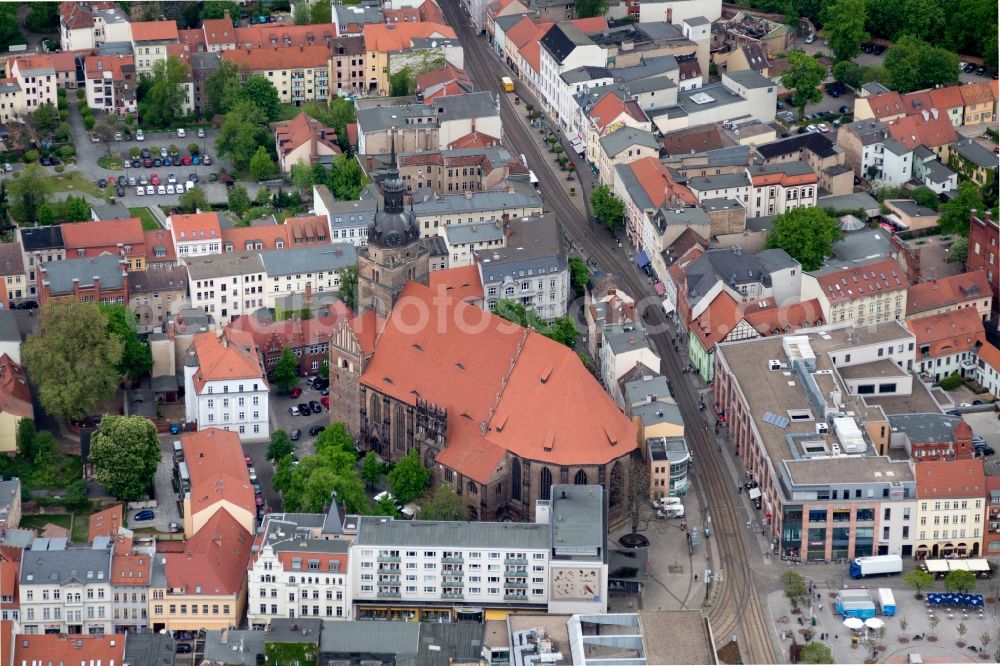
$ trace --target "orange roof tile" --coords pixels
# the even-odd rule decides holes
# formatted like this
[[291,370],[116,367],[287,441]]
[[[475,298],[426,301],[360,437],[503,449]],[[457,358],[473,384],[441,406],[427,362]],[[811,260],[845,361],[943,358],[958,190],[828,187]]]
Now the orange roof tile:
[[753,309],[748,307],[744,309],[744,319],[762,336],[770,336],[812,326],[822,325],[823,321],[822,308],[817,298],[785,306]]
[[483,148],[499,146],[501,142],[498,138],[476,131],[459,138],[449,144],[447,149],[452,150],[474,148]]
[[213,212],[207,213],[183,214],[170,215],[167,219],[168,227],[172,230],[174,242],[183,242],[201,240],[208,238],[221,238],[221,228],[218,214]]
[[112,558],[110,584],[120,586],[140,586],[144,587],[149,586],[152,561],[152,556],[145,554],[116,554]]
[[894,260],[889,258],[857,266],[829,271],[815,276],[821,291],[832,304],[870,297],[874,293],[879,293],[907,289],[908,285],[904,274]]
[[34,418],[31,394],[26,375],[20,366],[5,353],[0,356],[0,413],[7,414],[23,418]]
[[[176,261],[176,253],[172,237],[168,231],[161,229],[144,231],[144,240],[148,253],[147,258],[147,262],[159,262]],[[166,253],[162,256],[156,256],[156,252],[158,248],[162,248]]]
[[913,466],[917,489],[917,499],[981,497],[985,494],[985,477],[982,459],[958,459],[947,461],[928,461],[918,462]]
[[[933,358],[974,350],[984,337],[984,329],[981,317],[974,308],[961,308],[957,310],[921,317],[914,318],[907,321],[907,326],[916,337],[916,343],[921,352],[918,358]],[[929,350],[926,354],[922,351],[925,347]]]
[[[0,546],[0,608],[19,608],[19,600],[17,591],[19,579],[20,562],[22,555],[22,550],[16,547]],[[0,637],[5,636],[10,634],[0,634]],[[8,597],[12,601],[4,601]]]
[[279,241],[288,246],[287,230],[284,225],[263,226],[227,227],[222,229],[222,244],[223,252],[242,252],[254,250],[264,251],[277,249],[277,245]]
[[703,348],[707,351],[711,350],[716,344],[723,341],[737,325],[742,317],[742,309],[739,304],[727,291],[721,291],[701,314],[690,322],[689,328],[699,339]]
[[[319,571],[325,572],[334,571],[346,572],[348,563],[348,554],[334,554],[312,551],[307,547],[302,550],[294,551],[281,551],[277,553],[277,557],[282,566],[285,571],[295,571],[292,560],[302,558],[303,554],[307,554],[309,560],[319,560]],[[329,562],[335,562],[339,563],[339,568],[332,568]]]
[[268,49],[266,45],[261,48],[227,50],[221,51],[223,60],[235,63],[240,67],[252,71],[263,71],[299,69],[320,67],[325,68],[329,59],[330,51],[328,47],[319,45],[301,46],[278,46]]
[[608,92],[593,106],[589,114],[603,135],[604,131],[610,124],[618,119],[623,113],[640,122],[646,122],[648,118],[634,100],[625,100],[612,92]]
[[18,634],[13,641],[13,658],[11,664],[119,664],[124,660],[126,636],[122,634]]
[[252,515],[256,512],[254,496],[238,433],[215,428],[208,428],[184,436],[181,440],[191,483],[190,498],[192,515],[223,502],[227,502],[245,510]]
[[203,28],[204,40],[208,45],[223,44],[235,44],[237,39],[237,33],[230,19],[221,18],[219,19],[212,19],[203,21]]
[[226,511],[217,511],[199,531],[185,542],[183,552],[170,552],[159,555],[165,559],[164,571],[168,587],[184,589],[186,595],[206,595],[210,596],[239,595],[246,585],[246,568],[250,558],[252,538],[245,528]]
[[145,250],[145,238],[140,218],[127,218],[113,220],[64,223],[60,225],[65,246],[68,251],[72,250],[93,248],[100,249],[115,249],[120,243],[122,247],[129,244],[132,248],[131,254],[142,254]]
[[914,150],[921,145],[932,148],[953,143],[957,140],[957,134],[947,114],[939,113],[936,119],[928,111],[928,118],[924,118],[923,113],[919,113],[885,123],[890,135],[909,149]]
[[272,23],[262,25],[258,24],[236,29],[236,44],[238,49],[259,49],[276,46],[307,46],[326,43],[326,37],[335,38],[335,27],[330,24],[324,24],[290,25],[285,23],[277,24]]
[[59,7],[60,19],[68,28],[73,29],[93,28],[94,23],[93,18],[93,12],[102,9],[109,9],[114,7],[115,3],[108,1],[94,1],[92,2],[61,2]]
[[195,388],[199,393],[208,381],[221,381],[233,379],[254,379],[266,384],[259,362],[257,349],[250,337],[242,335],[231,335],[219,336],[212,330],[194,336],[192,343],[198,358],[198,370],[194,377]]
[[335,131],[303,112],[288,121],[273,123],[272,128],[274,132],[278,151],[282,157],[315,139],[317,143],[322,144],[335,153],[341,152]]
[[683,198],[689,199],[688,203],[697,204],[693,194],[686,187],[687,195],[678,187],[675,192],[672,181],[664,165],[657,159],[653,157],[645,157],[632,162],[627,165],[650,200],[654,207],[660,207],[667,201],[667,189]]
[[907,114],[918,113],[924,110],[934,107],[929,90],[924,90],[901,95],[901,102]]
[[386,9],[382,11],[385,19],[385,23],[389,24],[406,23],[416,23],[420,21],[419,12],[416,7],[402,7],[398,9]]
[[363,354],[370,355],[374,353],[377,339],[385,328],[386,320],[382,317],[373,312],[369,311],[359,316],[353,317],[350,321],[350,325]]
[[985,341],[978,351],[978,357],[988,365],[1000,373],[1000,349],[993,345],[989,341]]
[[506,39],[520,50],[523,47],[531,40],[536,38],[539,31],[543,26],[546,31],[553,24],[550,22],[545,22],[538,24],[530,17],[525,15],[522,19],[509,29],[506,33]]
[[284,225],[289,244],[293,247],[298,247],[306,245],[330,244],[329,229],[329,220],[324,216],[317,216],[301,216],[286,218]]
[[113,81],[120,81],[124,80],[123,66],[134,66],[134,59],[133,55],[111,56],[92,55],[85,58],[84,65],[87,79],[103,79],[105,72],[111,71]]
[[30,71],[49,69],[55,69],[50,56],[43,54],[36,54],[32,55],[24,55],[13,58],[13,63],[7,68],[10,73],[16,64],[18,71],[22,73]]
[[990,287],[985,271],[980,270],[951,276],[916,284],[909,288],[907,298],[907,318],[918,313],[951,305],[955,305],[968,301],[991,297]]
[[425,0],[418,8],[420,20],[424,22],[432,22],[442,24],[446,23],[442,11],[437,3],[431,0]]
[[996,101],[996,97],[990,85],[986,83],[969,83],[959,86],[965,105],[974,105]]
[[393,24],[365,24],[363,34],[366,50],[386,53],[409,49],[413,39],[437,37],[456,39],[456,32],[449,26],[441,23],[421,22],[419,23]]
[[890,91],[885,93],[869,96],[867,100],[873,114],[876,119],[881,119],[887,116],[892,116],[906,113],[900,94],[895,91]]
[[[772,185],[780,185],[783,187],[789,187],[817,183],[818,179],[816,173],[812,172],[797,174],[789,174],[782,171],[775,172],[771,171],[767,173],[757,173],[751,175],[751,182],[754,187],[764,187]],[[774,168],[773,164],[770,168]]]
[[959,86],[945,86],[947,87],[937,88],[930,91],[929,95],[934,106],[940,109],[945,110],[964,106],[964,102]]
[[205,51],[206,44],[205,41],[205,34],[202,29],[183,29],[178,31],[178,38],[179,44],[187,49],[191,52]]
[[444,293],[452,299],[466,302],[481,303],[484,297],[482,285],[478,268],[474,265],[430,272],[429,284],[430,288]]
[[583,33],[588,34],[609,29],[607,19],[603,16],[594,16],[596,17],[574,19],[568,22],[576,27]]
[[422,90],[432,86],[448,82],[454,80],[461,80],[471,84],[471,80],[465,71],[446,61],[445,65],[437,69],[423,73],[415,78],[417,90]]
[[[407,284],[376,345],[375,353],[360,379],[365,385],[412,405],[419,398],[448,409],[449,442],[438,461],[479,460],[474,470],[455,466],[456,471],[482,480],[484,472],[498,459],[499,448],[529,459],[555,464],[603,464],[627,454],[635,448],[635,428],[587,371],[571,349],[461,301],[441,297],[440,292],[412,282]],[[416,319],[429,313],[434,326],[416,326]],[[486,435],[479,435],[482,422],[487,422]],[[449,453],[452,443],[460,448]]]
[[89,520],[88,535],[88,542],[92,543],[95,538],[99,536],[109,536],[113,538],[117,536],[119,528],[122,526],[123,512],[123,504],[117,504],[109,508],[91,515]]
[[81,50],[69,51],[53,53],[48,54],[51,61],[56,72],[75,73],[76,69],[76,61],[78,56],[83,56],[96,52],[91,49],[83,49]]
[[170,20],[156,21],[135,22],[131,24],[132,38],[133,42],[148,41],[174,41],[178,40],[178,30],[176,21]]
[[288,320],[267,322],[251,315],[241,315],[225,327],[227,331],[234,330],[243,332],[252,336],[259,349],[266,353],[277,347],[278,352],[285,346],[293,348],[328,342],[339,321],[347,319],[350,315],[349,310],[339,301],[332,306],[333,312],[305,320]]

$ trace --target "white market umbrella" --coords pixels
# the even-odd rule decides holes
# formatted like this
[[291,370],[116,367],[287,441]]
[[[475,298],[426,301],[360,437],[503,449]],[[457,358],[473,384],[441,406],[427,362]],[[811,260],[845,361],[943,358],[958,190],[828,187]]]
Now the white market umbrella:
[[860,230],[865,228],[866,224],[855,216],[849,214],[843,216],[839,219],[842,231],[851,232]]
[[843,624],[849,629],[854,630],[861,629],[865,623],[860,618],[852,617],[844,619]]
[[877,630],[885,626],[885,624],[883,620],[874,616],[873,618],[868,618],[864,623],[869,629],[878,631]]

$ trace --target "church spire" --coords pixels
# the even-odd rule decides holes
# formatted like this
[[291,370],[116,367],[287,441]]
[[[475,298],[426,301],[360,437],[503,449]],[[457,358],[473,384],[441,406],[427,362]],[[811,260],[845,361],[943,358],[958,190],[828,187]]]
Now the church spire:
[[384,210],[388,213],[400,213],[404,211],[404,200],[405,188],[400,177],[397,162],[395,143],[395,127],[390,129],[391,147],[391,152],[389,169],[383,184]]

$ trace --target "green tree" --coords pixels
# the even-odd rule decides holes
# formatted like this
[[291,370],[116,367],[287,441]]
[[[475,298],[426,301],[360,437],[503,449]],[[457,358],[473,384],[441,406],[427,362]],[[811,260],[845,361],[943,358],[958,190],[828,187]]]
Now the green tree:
[[883,65],[887,74],[889,87],[904,93],[956,82],[958,78],[958,57],[945,49],[933,46],[910,34],[905,34],[887,52]]
[[256,151],[250,162],[250,171],[254,178],[259,181],[264,180],[274,175],[277,169],[274,161],[271,157],[267,149],[263,146],[259,146]]
[[32,2],[30,5],[30,10],[25,23],[26,27],[32,32],[37,33],[48,33],[57,31],[59,22],[58,15],[59,7],[58,3],[44,2]]
[[[345,98],[337,96],[331,101],[328,106],[320,103],[312,102],[302,107],[302,111],[311,117],[333,129],[337,135],[339,145],[345,153],[349,150],[349,145],[346,128],[347,124],[355,122],[356,114],[353,102]],[[323,182],[323,180],[314,180],[314,182]],[[320,6],[319,2],[314,8]]]
[[971,592],[976,586],[977,580],[974,572],[963,570],[951,570],[944,578],[944,587],[950,592],[955,592],[965,594]]
[[600,16],[604,15],[608,8],[608,0],[575,0],[576,18],[587,18]]
[[799,110],[800,118],[804,116],[805,108],[807,104],[819,102],[822,98],[822,93],[819,87],[826,77],[827,69],[821,62],[801,51],[794,51],[788,54],[789,66],[782,75],[781,82],[786,89],[795,91],[791,97],[792,104]]
[[7,188],[7,180],[4,179],[0,181],[0,233],[5,233],[13,229],[13,225],[10,221],[10,205]]
[[238,96],[240,84],[240,70],[237,64],[230,61],[223,60],[211,75],[204,82],[205,113],[206,117],[210,118],[218,114],[224,114],[230,110],[228,104]]
[[84,198],[71,195],[64,200],[65,206],[65,221],[70,222],[83,222],[91,220],[91,207]]
[[836,63],[833,67],[833,75],[835,80],[853,88],[859,88],[864,82],[864,69],[856,63],[850,60],[844,60]]
[[121,375],[118,369],[123,355],[123,342],[109,331],[107,318],[96,303],[65,300],[54,300],[46,303],[40,312],[38,332],[28,337],[22,348],[22,358],[32,381],[38,388],[38,395],[42,405],[50,415],[67,419],[80,420],[114,395]]
[[571,281],[572,287],[577,296],[582,296],[586,289],[587,282],[589,281],[590,273],[586,263],[579,257],[571,257],[569,260],[569,267],[571,275]]
[[270,441],[266,453],[266,459],[272,461],[279,461],[285,457],[292,454],[295,448],[294,443],[290,440],[286,431],[282,429],[278,429],[271,433]]
[[18,421],[16,436],[17,453],[19,458],[27,462],[33,462],[35,449],[34,444],[37,433],[35,423],[32,419],[27,418],[23,418]]
[[272,485],[275,491],[284,493],[290,490],[293,471],[295,467],[293,462],[292,454],[290,453],[277,461],[275,468],[275,472],[272,479]]
[[161,457],[156,427],[148,418],[137,416],[129,417],[113,415],[107,415],[102,418],[97,430],[92,436],[89,460],[93,464],[96,479],[101,486],[116,498],[126,500],[135,500],[144,496],[149,489]]
[[385,495],[375,503],[373,510],[373,515],[398,517],[400,513],[396,505],[396,500],[390,495]]
[[352,311],[356,311],[357,302],[356,301],[358,281],[358,271],[357,266],[350,266],[341,271],[340,278],[339,295],[341,299]]
[[216,143],[216,148],[219,153],[230,157],[233,167],[237,171],[245,171],[249,169],[250,163],[258,147],[263,146],[268,139],[264,135],[270,133],[266,131],[266,115],[251,102],[241,101],[225,114]]
[[998,172],[995,168],[988,173],[987,181],[980,190],[980,195],[983,201],[984,207],[992,209],[997,207],[998,201],[1000,201],[1000,179],[998,179]]
[[153,361],[149,345],[138,336],[138,321],[134,313],[128,308],[121,304],[100,304],[101,313],[108,319],[108,331],[122,342],[122,356],[117,368],[121,376],[126,377],[132,382],[136,382],[152,370]]
[[939,228],[942,234],[955,234],[967,236],[969,228],[971,209],[983,210],[984,206],[979,194],[979,190],[973,181],[963,180],[959,184],[956,195],[950,201],[940,204],[939,209],[940,213]]
[[944,377],[938,382],[938,386],[945,391],[950,391],[955,389],[962,384],[962,378],[957,371],[955,371]]
[[299,362],[290,348],[286,346],[283,349],[273,372],[274,381],[283,393],[288,393],[294,388],[298,381]]
[[936,211],[940,204],[940,200],[937,194],[928,187],[923,185],[916,188],[910,193],[914,201],[920,205]]
[[11,44],[25,43],[19,30],[17,17],[16,15],[17,5],[12,3],[2,3],[0,6],[0,45],[7,46]]
[[415,87],[415,82],[409,67],[403,67],[400,70],[389,75],[390,92],[390,96],[395,97],[404,97],[413,95]]
[[328,24],[332,22],[332,8],[330,3],[324,2],[315,2],[311,8],[310,22],[313,24]]
[[22,223],[32,224],[38,221],[39,208],[46,203],[47,197],[52,192],[52,183],[51,179],[40,165],[34,163],[29,165],[14,178],[10,181],[9,190],[11,201],[11,212],[16,220]]
[[424,493],[430,482],[431,472],[421,463],[419,451],[414,447],[409,453],[398,462],[388,474],[388,481],[392,493],[401,504],[407,504]]
[[830,252],[834,242],[843,236],[838,220],[820,209],[812,207],[794,209],[777,217],[772,230],[767,236],[765,246],[769,248],[781,248],[801,263],[803,271],[813,271],[819,269]]
[[510,299],[502,299],[496,304],[495,314],[507,320],[533,330],[544,336],[569,347],[573,348],[578,337],[579,333],[573,320],[568,317],[560,317],[548,323],[541,319],[535,311],[526,309],[521,303]]
[[579,331],[573,319],[564,315],[563,317],[557,317],[543,334],[553,340],[573,349],[579,336]]
[[54,482],[54,471],[52,467],[52,463],[55,451],[55,440],[52,434],[47,431],[37,432],[33,445],[34,448],[32,465],[33,469],[32,477],[34,482],[39,484],[46,485]]
[[54,132],[60,121],[58,109],[50,103],[44,103],[38,107],[35,111],[30,114],[30,124],[40,136],[50,135]]
[[227,10],[231,19],[235,19],[239,16],[240,8],[236,3],[228,0],[210,0],[203,3],[200,14],[201,20],[207,20],[220,19],[225,17]]
[[783,588],[784,596],[788,599],[792,606],[793,610],[799,608],[805,601],[808,597],[808,591],[803,577],[795,572],[787,571],[780,578]]
[[590,201],[596,218],[611,231],[622,225],[625,212],[625,206],[621,199],[614,194],[607,185],[600,185],[592,191]]
[[[322,455],[328,460],[338,465],[338,469],[348,468],[352,470],[357,456],[353,439],[342,422],[334,422],[328,426],[317,436],[314,446],[317,453]],[[349,460],[343,457],[348,456]]]
[[336,156],[331,164],[329,185],[331,192],[337,200],[345,201],[357,199],[364,185],[364,174],[357,160],[342,154]]
[[262,75],[256,74],[247,78],[237,89],[235,98],[231,101],[230,106],[235,107],[239,102],[244,101],[250,102],[263,112],[266,122],[273,122],[279,118],[281,111],[280,97],[275,87],[268,78]]
[[831,4],[827,6],[824,12],[824,29],[827,41],[837,61],[847,61],[858,55],[861,51],[861,44],[869,40],[871,36],[865,31],[866,15],[865,0],[837,0]]
[[237,184],[228,191],[227,196],[228,208],[240,217],[249,209],[251,204],[249,196],[245,187],[241,184]]
[[831,664],[835,663],[830,647],[824,643],[816,642],[810,642],[802,647],[800,657],[803,663],[812,664]]
[[947,262],[953,262],[965,263],[967,259],[969,243],[967,238],[961,237],[954,240],[947,251]]
[[380,480],[383,473],[383,465],[378,459],[374,451],[369,451],[364,457],[362,462],[361,475],[369,489],[373,489]]
[[313,178],[313,171],[312,166],[308,164],[301,158],[297,163],[293,164],[291,169],[290,176],[292,182],[301,192],[308,192],[314,183]]
[[930,587],[934,582],[934,575],[920,569],[914,569],[903,575],[903,579],[906,584],[915,590],[917,599],[921,598],[921,591],[926,588]]
[[310,23],[311,17],[310,9],[308,3],[304,0],[303,0],[293,5],[293,20],[295,25],[306,25]]
[[198,211],[207,211],[211,210],[211,206],[203,189],[199,186],[195,186],[181,194],[178,200],[178,206],[184,213],[194,213]]
[[169,127],[181,118],[181,110],[185,97],[184,83],[188,80],[189,70],[188,66],[176,56],[170,56],[164,61],[159,61],[154,64],[152,75],[148,77],[150,85],[143,98],[139,99],[139,110],[144,126],[161,127]]
[[37,221],[39,225],[46,226],[50,226],[56,222],[56,216],[54,206],[46,202],[40,205],[37,212]]
[[442,483],[426,494],[419,500],[420,510],[418,517],[422,520],[434,520],[457,521],[465,520],[468,514],[465,503],[450,484]]

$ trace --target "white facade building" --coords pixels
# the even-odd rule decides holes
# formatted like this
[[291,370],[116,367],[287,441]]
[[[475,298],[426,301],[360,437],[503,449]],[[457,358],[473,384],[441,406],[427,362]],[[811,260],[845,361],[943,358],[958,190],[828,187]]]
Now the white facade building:
[[601,378],[606,389],[620,407],[624,408],[624,400],[618,385],[619,379],[639,363],[658,373],[661,369],[661,360],[650,344],[643,327],[637,322],[606,324],[602,332],[603,343],[599,350],[599,363]]
[[252,314],[265,305],[266,274],[260,252],[246,253],[228,253],[223,255],[190,257],[185,262],[188,273],[188,283],[191,305],[202,309],[223,324],[243,314]]
[[260,253],[265,273],[264,296],[265,307],[274,308],[276,298],[287,295],[338,291],[340,286],[340,276],[342,271],[357,264],[357,252],[355,246],[348,243],[339,243],[332,245],[320,245],[298,248],[290,248]]
[[112,551],[106,542],[103,548],[81,549],[66,549],[66,539],[47,539],[25,551],[22,556],[19,584],[19,596],[22,632],[27,634],[60,633],[112,633],[111,590],[110,576]]
[[572,118],[572,111],[566,115],[560,114],[560,108],[570,109],[569,102],[561,105],[559,101],[566,97],[571,98],[575,87],[568,84],[561,78],[563,73],[582,67],[595,67],[604,68],[607,64],[607,51],[595,43],[573,24],[564,23],[553,25],[541,40],[539,77],[542,100],[547,110],[554,114],[564,128],[569,128]]
[[354,201],[339,201],[335,200],[326,185],[319,184],[313,186],[313,206],[317,215],[326,216],[328,220],[330,231],[329,237],[334,243],[341,242],[347,242],[358,247],[363,247],[367,245],[367,235],[368,229],[374,222],[374,218],[377,206],[377,202],[374,198]]

